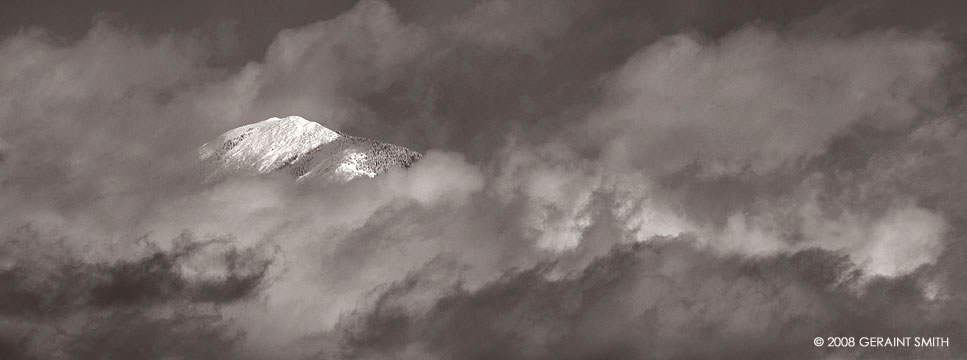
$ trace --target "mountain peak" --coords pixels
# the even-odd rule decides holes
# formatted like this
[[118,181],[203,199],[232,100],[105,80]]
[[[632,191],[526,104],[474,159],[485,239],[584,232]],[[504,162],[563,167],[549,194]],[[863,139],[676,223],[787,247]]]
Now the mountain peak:
[[420,158],[422,154],[403,147],[374,140],[344,134],[298,116],[290,116],[282,118],[276,117],[230,130],[199,148],[199,157],[215,166],[214,175],[219,176],[228,173],[248,173],[263,174],[278,171],[286,171],[302,180],[309,178],[323,178],[327,180],[347,181],[360,177],[373,177],[395,167],[407,168]]

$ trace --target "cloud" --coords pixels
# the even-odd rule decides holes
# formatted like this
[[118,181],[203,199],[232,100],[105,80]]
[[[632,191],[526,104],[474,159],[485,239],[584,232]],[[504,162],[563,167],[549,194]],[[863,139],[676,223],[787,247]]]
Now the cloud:
[[[534,147],[512,143],[502,150],[503,157],[493,183],[493,195],[506,204],[516,201],[524,202],[521,222],[525,227],[525,236],[533,238],[538,247],[553,251],[563,251],[572,250],[581,245],[587,232],[596,221],[596,211],[604,211],[621,223],[623,231],[630,233],[632,241],[643,240],[656,235],[677,235],[683,232],[694,230],[694,226],[679,213],[654,200],[653,194],[659,190],[652,180],[640,173],[602,166],[600,162],[581,159],[563,140]],[[602,199],[601,196],[614,196],[614,199]]]
[[[63,42],[43,31],[27,31],[0,41],[0,215],[0,287],[10,296],[0,299],[0,357],[127,358],[288,358],[321,354],[334,358],[469,358],[720,357],[882,357],[883,352],[827,353],[808,344],[818,334],[961,336],[963,301],[963,162],[967,142],[959,110],[942,101],[958,94],[942,81],[955,65],[956,44],[935,33],[883,29],[832,34],[807,21],[796,26],[744,25],[746,17],[730,12],[724,25],[701,22],[713,4],[666,20],[648,15],[673,6],[662,2],[585,4],[477,2],[430,21],[414,20],[413,6],[364,1],[335,18],[280,32],[261,58],[244,64],[223,64],[219,38],[179,32],[147,36],[100,22],[76,42]],[[283,115],[300,115],[336,129],[414,147],[427,155],[413,167],[346,184],[301,184],[285,176],[239,177],[207,182],[196,148],[234,126]],[[955,358],[964,349],[956,346],[933,354]]]
[[[3,286],[11,296],[3,300],[4,334],[27,334],[23,337],[4,335],[4,348],[32,356],[88,357],[92,352],[125,358],[142,348],[144,357],[182,356],[200,358],[240,346],[246,330],[220,316],[235,309],[266,301],[266,294],[283,294],[286,284],[306,285],[304,277],[279,278],[309,268],[320,253],[297,254],[322,235],[361,225],[377,210],[396,201],[416,201],[429,207],[446,201],[461,201],[480,184],[479,175],[457,155],[432,153],[424,167],[414,168],[413,176],[461,179],[466,185],[445,189],[405,175],[389,175],[398,182],[360,184],[341,196],[336,188],[297,200],[311,190],[281,179],[235,179],[215,184],[204,184],[204,166],[196,160],[196,147],[228,128],[257,120],[262,112],[299,111],[336,128],[345,118],[330,118],[322,115],[355,108],[352,99],[383,88],[409,56],[419,51],[420,31],[399,24],[392,9],[382,2],[365,2],[339,18],[281,34],[263,61],[235,68],[216,65],[206,37],[179,33],[150,36],[134,34],[101,22],[76,43],[59,43],[43,31],[30,31],[2,40],[0,57],[6,65],[0,73],[0,132],[4,137],[0,198]],[[279,99],[298,101],[312,106],[272,108]],[[322,214],[319,201],[335,200]],[[194,233],[200,244],[184,239]],[[270,307],[270,317],[284,309]],[[285,304],[284,294],[271,298]],[[325,328],[322,320],[309,330]],[[164,345],[165,339],[185,346]],[[302,290],[292,297],[313,294]],[[333,307],[333,320],[342,308]]]
[[678,170],[693,161],[716,165],[713,171],[726,172],[748,165],[760,173],[822,152],[833,136],[855,124],[862,122],[878,127],[900,127],[913,121],[924,108],[934,105],[932,88],[936,86],[943,67],[951,61],[949,45],[930,35],[910,35],[886,31],[857,34],[845,38],[784,35],[763,27],[747,26],[713,42],[686,35],[668,37],[638,52],[611,77],[608,103],[589,120],[588,130],[593,132],[608,160],[661,173]]
[[444,31],[450,33],[462,40],[480,44],[489,49],[514,49],[540,55],[543,50],[543,44],[546,39],[564,35],[575,16],[571,13],[575,10],[577,4],[548,1],[514,2],[503,0],[482,1],[446,26]]
[[259,88],[248,116],[267,118],[281,114],[298,114],[309,119],[322,122],[336,129],[366,110],[356,99],[384,90],[404,70],[404,66],[421,54],[426,38],[420,28],[401,23],[393,9],[383,2],[366,0],[359,3],[350,11],[330,21],[319,22],[298,29],[281,31],[267,50],[264,63],[260,64]]
[[[9,254],[4,257],[3,284],[7,296],[0,310],[6,316],[40,317],[57,315],[82,309],[137,306],[181,300],[202,303],[221,303],[239,300],[253,294],[260,284],[271,261],[266,255],[259,255],[256,249],[238,250],[224,240],[199,242],[186,234],[176,241],[177,247],[169,252],[159,250],[132,261],[121,261],[114,263],[87,263],[74,259],[63,259],[45,269],[37,264],[47,254],[39,254],[40,259],[32,258],[27,254]],[[11,248],[38,239],[14,235],[4,239],[4,248]],[[27,230],[16,235],[36,234]],[[206,273],[198,273],[199,265]],[[218,250],[209,249],[215,247],[223,248]]]
[[80,329],[77,334],[65,347],[63,355],[70,358],[108,358],[112,359],[133,358],[149,358],[160,359],[174,357],[186,359],[233,359],[240,355],[236,351],[242,333],[232,329],[220,319],[217,314],[192,313],[184,313],[169,317],[131,312],[117,312],[103,317],[94,317],[91,322]]
[[216,313],[206,310],[207,306],[231,304],[253,297],[265,283],[265,276],[273,255],[254,248],[238,249],[227,238],[200,242],[187,233],[176,240],[177,247],[169,251],[147,247],[143,256],[138,259],[91,263],[70,254],[59,254],[46,247],[36,230],[22,229],[4,237],[0,245],[5,250],[0,271],[0,287],[5,295],[0,304],[0,326],[12,358],[47,357],[65,351],[72,358],[86,358],[96,353],[114,357],[137,354],[159,359],[170,353],[194,358],[210,356],[192,353],[220,353],[219,347],[230,350],[240,338],[241,330],[233,329]]
[[[687,242],[668,238],[618,247],[572,277],[550,281],[543,266],[510,273],[478,290],[453,289],[441,295],[440,299],[425,309],[410,310],[387,300],[377,301],[372,309],[351,320],[337,332],[343,337],[340,347],[324,350],[323,354],[349,358],[380,359],[401,356],[405,358],[623,358],[649,359],[686,357],[693,358],[741,357],[746,358],[811,358],[831,356],[854,358],[901,358],[914,353],[895,349],[851,349],[844,351],[814,347],[810,342],[819,333],[834,333],[843,336],[916,331],[926,333],[951,332],[954,325],[941,315],[955,304],[940,302],[931,307],[919,307],[918,280],[909,278],[883,280],[861,293],[854,291],[857,271],[847,257],[831,252],[813,249],[776,257],[760,258],[724,257],[696,249]],[[401,297],[398,293],[420,288],[417,281],[406,281],[384,294],[388,297]],[[918,350],[918,356],[949,357],[961,349]]]

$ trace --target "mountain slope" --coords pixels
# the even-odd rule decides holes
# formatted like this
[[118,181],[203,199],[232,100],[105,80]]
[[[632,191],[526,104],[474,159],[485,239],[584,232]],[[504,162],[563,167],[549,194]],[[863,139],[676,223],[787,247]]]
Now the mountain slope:
[[347,181],[360,177],[373,177],[395,167],[407,168],[421,158],[422,154],[403,147],[366,138],[351,136],[332,130],[298,116],[291,116],[283,118],[273,118],[227,131],[215,139],[201,146],[199,156],[213,166],[213,176],[220,176],[231,173],[253,173],[262,174],[278,171],[285,171],[303,180],[311,178],[318,178],[335,181]]

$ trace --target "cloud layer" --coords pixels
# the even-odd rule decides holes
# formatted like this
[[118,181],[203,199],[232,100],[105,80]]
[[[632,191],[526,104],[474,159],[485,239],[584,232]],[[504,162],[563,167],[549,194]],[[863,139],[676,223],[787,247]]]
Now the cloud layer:
[[[961,358],[965,334],[965,248],[967,135],[957,79],[962,75],[958,32],[858,19],[838,6],[798,5],[783,13],[768,7],[710,15],[719,5],[679,6],[670,2],[513,2],[498,0],[411,5],[366,0],[330,19],[280,31],[260,58],[227,64],[224,34],[178,31],[147,35],[100,20],[80,39],[66,41],[42,29],[25,30],[0,40],[0,272],[0,358],[172,358],[199,359],[334,358],[521,358]],[[414,148],[426,154],[414,167],[347,184],[296,184],[286,176],[243,177],[207,182],[197,147],[232,127],[285,115],[299,115],[333,128]],[[948,336],[952,347],[940,349],[825,349],[812,346],[814,336]]]

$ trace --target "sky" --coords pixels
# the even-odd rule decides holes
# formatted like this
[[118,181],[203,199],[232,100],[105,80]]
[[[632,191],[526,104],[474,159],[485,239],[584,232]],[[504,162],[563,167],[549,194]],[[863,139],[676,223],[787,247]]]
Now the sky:
[[[92,2],[11,1],[0,7],[0,359],[903,359],[958,359],[967,356],[967,210],[967,124],[964,50],[967,45],[967,12],[959,1],[690,1],[546,0],[203,2],[96,1]],[[339,131],[405,146],[425,154],[413,167],[345,184],[297,183],[287,176],[232,177],[210,182],[197,151],[202,144],[237,126],[294,114]],[[950,346],[935,348],[815,347],[814,337],[948,337]]]

